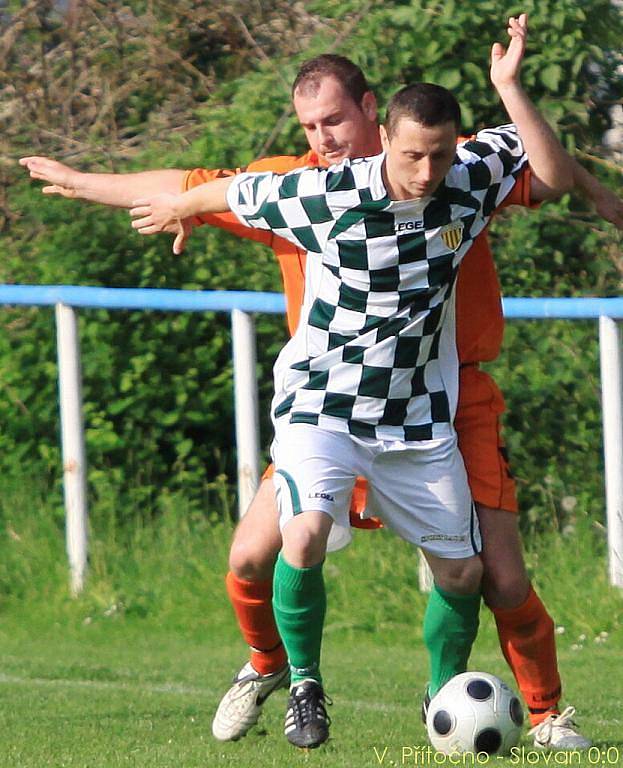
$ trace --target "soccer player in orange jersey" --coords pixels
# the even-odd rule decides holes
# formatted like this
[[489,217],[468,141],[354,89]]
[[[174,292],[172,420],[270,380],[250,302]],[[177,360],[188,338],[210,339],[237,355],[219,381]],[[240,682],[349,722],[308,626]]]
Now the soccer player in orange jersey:
[[[544,747],[585,747],[589,745],[558,706],[561,693],[552,620],[530,584],[521,552],[515,489],[500,436],[499,418],[505,407],[502,396],[491,377],[479,369],[479,364],[498,357],[503,331],[499,286],[485,231],[477,239],[460,268],[457,289],[457,338],[460,360],[460,395],[455,424],[479,518],[483,544],[483,592],[486,603],[495,615],[501,646],[528,706],[534,727],[546,720]],[[265,477],[251,506],[237,528],[231,548],[227,589],[245,640],[251,648],[251,660],[243,666],[220,705],[213,723],[214,736],[225,741],[242,737],[257,721],[264,701],[273,690],[287,685],[288,665],[271,609],[272,572],[281,544],[272,481]],[[294,105],[311,150],[301,157],[266,158],[251,164],[244,170],[285,172],[298,167],[333,164],[347,157],[368,156],[381,152],[375,99],[361,71],[344,57],[322,56],[303,64],[293,88]],[[175,170],[125,174],[83,174],[46,158],[31,157],[21,160],[33,177],[47,182],[44,192],[130,208],[135,199],[159,190],[177,192],[236,171],[198,169],[187,172]],[[288,327],[292,333],[297,326],[305,276],[305,253],[271,233],[242,227],[232,214],[210,215],[185,223],[184,235],[176,240],[179,251],[193,224],[208,223],[271,246],[280,262],[287,302]],[[623,204],[571,159],[576,187],[592,200],[602,216],[623,228]],[[540,200],[540,191],[526,171],[504,204],[534,205]],[[426,645],[434,647],[444,626],[427,626]],[[361,514],[365,504],[361,487],[354,498],[354,511]]]

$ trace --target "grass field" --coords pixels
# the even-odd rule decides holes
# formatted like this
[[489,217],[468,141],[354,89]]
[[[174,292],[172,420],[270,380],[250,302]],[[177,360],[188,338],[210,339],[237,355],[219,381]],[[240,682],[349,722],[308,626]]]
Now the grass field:
[[[233,673],[244,662],[246,649],[237,635],[223,589],[229,526],[212,526],[182,509],[164,516],[157,526],[138,526],[123,543],[107,528],[93,535],[90,582],[84,596],[74,601],[66,596],[63,544],[57,525],[43,517],[43,506],[17,521],[4,510],[0,568],[0,768],[148,766],[152,768],[203,766],[321,766],[357,768],[384,766],[445,764],[422,750],[427,741],[419,716],[421,694],[428,675],[420,636],[425,597],[416,592],[416,565],[407,547],[386,534],[359,534],[354,546],[326,562],[329,604],[322,664],[328,692],[333,698],[331,740],[319,750],[305,752],[289,747],[281,733],[286,692],[277,692],[268,702],[258,727],[239,743],[218,744],[209,733],[212,714]],[[538,587],[559,627],[559,652],[566,702],[576,705],[583,731],[592,737],[599,749],[583,756],[535,753],[526,734],[522,743],[526,751],[510,758],[489,760],[495,766],[564,764],[585,765],[623,765],[623,715],[621,707],[622,595],[606,585],[602,534],[585,521],[565,537],[551,533],[530,545],[529,558]],[[483,608],[481,632],[469,666],[510,678],[497,647],[491,618]]]

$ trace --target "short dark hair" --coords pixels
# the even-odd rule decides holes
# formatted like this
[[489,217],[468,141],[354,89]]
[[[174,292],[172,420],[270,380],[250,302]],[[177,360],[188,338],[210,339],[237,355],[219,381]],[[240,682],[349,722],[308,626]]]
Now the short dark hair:
[[292,97],[298,89],[303,94],[317,95],[322,80],[329,76],[335,78],[350,97],[359,107],[365,93],[371,89],[361,69],[349,59],[343,56],[332,54],[323,54],[306,61],[300,66],[292,87]]
[[461,128],[461,112],[458,102],[452,93],[443,87],[434,84],[419,82],[402,88],[391,99],[387,107],[385,129],[390,138],[394,134],[399,120],[404,117],[408,118],[427,127],[432,127],[449,122],[454,122],[458,136]]

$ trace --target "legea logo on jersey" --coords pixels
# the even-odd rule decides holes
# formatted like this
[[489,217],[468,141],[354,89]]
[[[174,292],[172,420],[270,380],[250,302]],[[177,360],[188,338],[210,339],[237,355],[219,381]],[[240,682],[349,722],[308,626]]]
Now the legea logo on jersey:
[[395,228],[396,234],[403,234],[412,233],[423,228],[423,220],[421,216],[413,218],[413,212],[412,210],[402,215],[398,212],[394,212]]
[[400,234],[401,233],[412,232],[418,229],[422,229],[422,223],[419,219],[414,221],[405,221],[396,223],[395,228],[396,233]]
[[463,222],[454,222],[445,227],[440,233],[442,239],[447,248],[452,251],[456,251],[462,243],[464,226]]

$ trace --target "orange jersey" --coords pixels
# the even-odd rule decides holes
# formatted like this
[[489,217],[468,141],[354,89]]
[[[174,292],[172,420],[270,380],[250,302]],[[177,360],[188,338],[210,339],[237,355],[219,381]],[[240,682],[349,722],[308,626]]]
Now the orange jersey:
[[[499,354],[502,341],[504,324],[501,304],[500,287],[485,229],[476,239],[464,258],[459,270],[456,297],[456,329],[459,360],[461,364],[484,362],[495,359]],[[196,218],[197,223],[205,223],[227,230],[238,236],[264,243],[273,249],[280,266],[286,299],[287,322],[290,334],[294,333],[299,321],[304,292],[306,253],[286,240],[276,236],[272,232],[248,228],[241,224],[233,213],[202,215]],[[246,167],[233,170],[216,170],[196,169],[186,173],[183,184],[184,191],[213,179],[245,171],[269,171],[284,173],[297,168],[322,165],[316,153],[310,151],[301,156],[280,156],[254,161]],[[515,204],[530,206],[530,173],[527,169],[519,178],[512,192],[505,200],[502,207]]]
[[[249,228],[241,224],[234,213],[202,215],[196,218],[199,223],[204,223],[224,229],[238,236],[266,244],[274,251],[280,266],[286,300],[286,309],[288,328],[291,336],[298,325],[304,293],[305,269],[306,252],[285,239],[275,236],[272,232]],[[188,172],[184,179],[183,187],[184,191],[208,181],[244,171],[285,173],[298,168],[322,165],[316,153],[310,151],[302,156],[280,156],[254,161],[244,168],[233,170],[214,170],[196,169]]]
[[[503,338],[504,324],[501,301],[501,290],[488,238],[488,231],[486,227],[475,240],[472,246],[466,254],[459,268],[456,291],[456,336],[459,361],[462,365],[494,360],[499,355]],[[515,205],[530,206],[530,172],[528,168],[519,177],[512,191],[503,202],[501,207]]]

